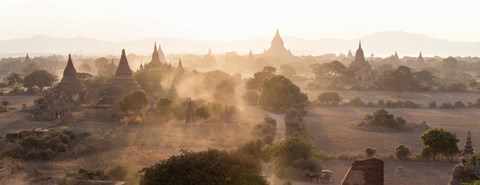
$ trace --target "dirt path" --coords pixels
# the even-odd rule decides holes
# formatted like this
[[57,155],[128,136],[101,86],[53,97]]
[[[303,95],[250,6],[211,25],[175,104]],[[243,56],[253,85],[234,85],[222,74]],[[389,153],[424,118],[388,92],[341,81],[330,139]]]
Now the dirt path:
[[[266,113],[266,115],[276,120],[276,132],[274,140],[274,144],[279,142],[285,138],[285,127],[284,114],[276,114],[272,113],[268,112],[270,113]],[[282,181],[277,178],[276,178],[273,172],[274,162],[272,161],[268,163],[264,163],[262,169],[263,167],[262,172],[265,177],[270,185],[276,185],[282,183],[280,182]]]

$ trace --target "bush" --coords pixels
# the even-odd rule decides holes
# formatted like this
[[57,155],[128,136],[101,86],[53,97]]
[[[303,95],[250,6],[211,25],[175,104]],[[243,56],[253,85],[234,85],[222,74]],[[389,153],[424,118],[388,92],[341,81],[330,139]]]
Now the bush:
[[465,104],[461,101],[457,101],[456,103],[455,101],[454,107],[457,108],[465,108],[466,107]]
[[283,76],[279,75],[275,75],[264,80],[261,86],[259,95],[258,100],[259,105],[268,110],[279,111],[283,111],[295,105],[307,103],[308,99],[307,95],[301,92],[299,87],[294,84],[287,78]]
[[274,171],[277,176],[285,178],[296,179],[298,180],[303,179],[305,174],[309,172],[317,172],[321,169],[321,165],[319,161],[313,157],[315,152],[312,145],[308,140],[298,137],[288,137],[279,143],[273,146],[273,155],[276,160],[275,161]]
[[126,168],[122,166],[116,166],[112,168],[106,173],[113,179],[111,180],[121,181],[125,181],[127,178],[128,172]]
[[365,149],[366,156],[370,158],[374,157],[374,156],[376,153],[377,152],[375,148],[367,147]]
[[437,159],[437,156],[442,155],[451,159],[453,159],[454,155],[458,154],[459,150],[457,145],[458,141],[456,134],[446,131],[440,128],[436,128],[428,130],[422,134],[421,138],[424,144],[424,149],[422,150],[422,154],[424,153],[429,155],[431,154],[434,160]]
[[430,108],[434,109],[437,108],[437,102],[435,101],[433,101],[429,103],[429,108]]
[[444,109],[453,109],[454,108],[453,104],[449,103],[442,103],[439,107],[439,108]]
[[21,146],[28,148],[38,148],[42,147],[43,143],[40,139],[39,137],[35,136],[25,136],[20,142]]
[[410,152],[408,148],[407,147],[403,145],[399,145],[395,150],[395,151],[397,158],[403,160],[401,159],[406,159],[410,156]]
[[356,98],[351,99],[349,103],[351,104],[349,105],[358,106],[365,106],[365,102],[361,99],[358,97],[354,97]]
[[337,104],[341,101],[341,97],[335,92],[323,92],[318,96],[318,100],[322,103],[327,104]]

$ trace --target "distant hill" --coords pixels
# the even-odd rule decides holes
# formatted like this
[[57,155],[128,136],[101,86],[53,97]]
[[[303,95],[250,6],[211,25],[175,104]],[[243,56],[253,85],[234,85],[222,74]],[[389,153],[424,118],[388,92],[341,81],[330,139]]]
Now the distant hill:
[[[109,55],[107,54],[119,55],[122,48],[126,49],[128,53],[145,54],[149,54],[153,49],[153,42],[160,43],[165,54],[178,53],[206,54],[210,47],[214,53],[223,53],[231,51],[235,51],[241,54],[246,54],[251,48],[254,54],[258,54],[270,46],[270,38],[252,38],[243,40],[225,41],[197,40],[159,37],[128,41],[104,41],[85,37],[65,38],[61,38],[41,35],[37,35],[32,37],[8,40],[0,40],[0,57],[11,56],[24,56],[28,51],[31,55],[48,54],[63,54],[70,53],[92,55]],[[426,56],[480,56],[480,42],[466,42],[452,41],[433,38],[423,35],[404,32],[379,32],[357,39],[325,39],[307,40],[294,37],[284,37],[285,45],[288,48],[296,55],[319,55],[329,53],[347,53],[350,48],[353,54],[358,46],[358,40],[362,40],[362,46],[367,56],[373,53],[376,56],[385,56],[393,54],[396,50],[400,57],[405,56],[417,56],[420,51]]]

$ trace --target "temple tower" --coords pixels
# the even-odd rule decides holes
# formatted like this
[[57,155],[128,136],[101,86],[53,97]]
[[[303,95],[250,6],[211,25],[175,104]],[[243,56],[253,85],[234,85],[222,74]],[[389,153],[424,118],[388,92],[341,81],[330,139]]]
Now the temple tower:
[[77,101],[80,97],[80,92],[84,90],[86,88],[85,87],[79,78],[76,70],[73,64],[71,57],[69,53],[67,64],[64,70],[62,79],[61,80],[56,87],[56,91],[60,93],[64,98],[68,98],[65,100],[72,100]]
[[157,50],[159,57],[161,63],[166,66],[168,63],[168,62],[163,51],[162,50],[161,46],[159,44],[158,48],[158,52]]
[[467,136],[465,144],[464,143],[464,148],[461,154],[465,156],[465,155],[469,155],[474,154],[474,150],[472,144],[471,138],[471,134],[469,130],[467,133]]
[[278,29],[277,29],[276,33],[273,39],[272,39],[270,48],[264,52],[264,55],[280,59],[289,59],[293,57],[292,53],[284,47],[284,42],[279,33]]
[[420,53],[417,59],[417,63],[424,63],[424,59],[421,52]]
[[252,52],[252,50],[250,50],[248,56],[247,54],[246,62],[253,62],[255,60],[254,56]]

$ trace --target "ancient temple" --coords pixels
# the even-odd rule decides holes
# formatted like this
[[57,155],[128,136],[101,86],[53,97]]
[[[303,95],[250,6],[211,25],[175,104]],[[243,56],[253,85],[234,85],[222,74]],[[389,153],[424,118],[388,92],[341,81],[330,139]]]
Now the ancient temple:
[[100,98],[98,104],[114,104],[121,96],[139,88],[136,82],[133,77],[133,73],[129,66],[128,61],[126,57],[125,50],[122,50],[122,53],[119,64],[116,71],[114,76],[109,86],[101,92]]
[[27,52],[24,62],[30,61],[31,60],[28,54]]
[[424,63],[424,59],[421,52],[420,53],[417,59],[417,63]]
[[360,42],[359,41],[359,45],[355,55],[355,59],[351,62],[348,68],[353,71],[356,77],[358,83],[362,86],[367,87],[372,85],[374,81],[374,73],[369,62],[365,60],[365,58],[363,50]]
[[58,88],[62,89],[62,94],[66,97],[74,98],[74,97],[78,95],[78,91],[79,92],[85,88],[85,87],[78,76],[77,72],[73,64],[71,57],[71,55],[69,55],[67,64],[65,70],[64,68],[63,76],[61,80],[58,84],[56,88]]
[[74,66],[70,55],[69,54],[67,64],[64,70],[62,79],[57,85],[50,90],[46,91],[43,99],[35,102],[36,107],[34,113],[33,118],[37,120],[42,120],[63,119],[72,117],[71,110],[80,104],[84,100],[85,92],[85,87],[79,78],[76,70]]
[[247,54],[246,62],[253,62],[255,60],[254,56],[252,52],[252,50],[250,50],[248,56]]
[[471,134],[469,130],[467,133],[467,136],[466,141],[464,145],[464,149],[463,149],[461,154],[465,156],[465,155],[469,155],[474,154],[474,150],[472,144],[471,138]]
[[461,162],[457,164],[454,168],[451,179],[450,180],[448,184],[451,185],[461,185],[466,183],[470,183],[476,180],[480,180],[480,167],[478,166],[471,166],[471,164],[467,165],[468,162],[469,164],[469,160],[475,160],[475,157],[472,157],[474,153],[474,151],[471,140],[471,136],[470,131],[468,131],[466,141],[464,145],[464,148],[461,154],[462,154]]
[[349,50],[347,56],[348,59],[353,59],[353,55],[351,51],[352,50]]
[[288,50],[285,48],[283,39],[281,37],[279,33],[278,28],[272,41],[271,42],[271,47],[263,53],[266,56],[281,59],[289,59],[293,57],[292,53]]
[[168,62],[163,51],[162,50],[161,46],[159,44],[158,48],[158,52],[157,50],[159,57],[160,61],[164,66],[168,65]]
[[161,62],[159,53],[157,49],[156,42],[154,45],[153,54],[152,52],[152,57],[151,61],[143,66],[143,68],[148,69],[158,68],[164,65],[163,64],[162,62]]

